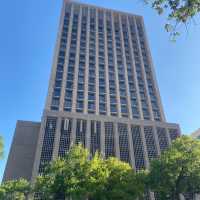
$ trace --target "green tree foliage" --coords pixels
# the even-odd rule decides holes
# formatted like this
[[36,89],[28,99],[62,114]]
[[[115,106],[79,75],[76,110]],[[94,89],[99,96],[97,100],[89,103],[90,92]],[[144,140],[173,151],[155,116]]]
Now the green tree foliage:
[[67,153],[65,158],[59,158],[51,163],[46,169],[43,175],[38,177],[35,186],[35,190],[40,193],[41,197],[45,200],[49,199],[62,199],[66,197],[75,197],[75,199],[79,199],[80,197],[85,195],[86,192],[84,187],[86,186],[87,182],[86,177],[87,179],[89,165],[89,161],[88,159],[89,155],[88,151],[80,146],[74,147],[70,149],[69,153]]
[[104,193],[105,195],[105,199],[108,200],[112,199],[119,200],[131,200],[139,198],[137,197],[142,197],[144,192],[144,181],[143,177],[145,176],[145,172],[142,171],[138,173],[135,173],[129,164],[120,161],[116,158],[110,158],[105,161],[105,162],[107,169],[108,167],[109,174],[105,187]]
[[4,151],[4,145],[3,138],[4,137],[0,136],[0,159],[4,158],[3,157]]
[[31,189],[30,185],[27,181],[23,179],[19,179],[19,180],[12,181],[8,181],[1,184],[0,189],[0,200],[26,200],[26,199],[31,192]]
[[187,28],[187,25],[191,23],[191,22],[195,22],[194,17],[198,15],[199,15],[200,9],[200,0],[145,0],[145,2],[151,5],[160,15],[164,13],[167,15],[167,21],[168,21],[165,26],[165,29],[172,34],[170,35],[174,37],[175,37],[180,34],[177,31],[178,26],[182,25],[183,23]]
[[40,193],[43,199],[64,199],[67,197],[72,197],[72,199],[79,200],[87,199],[100,200],[120,199],[121,200],[133,200],[142,195],[144,185],[140,178],[142,175],[142,173],[138,174],[134,173],[133,169],[127,164],[122,162],[115,158],[111,158],[104,160],[100,154],[96,153],[92,159],[88,159],[89,157],[89,152],[80,145],[71,148],[69,152],[64,159],[58,159],[52,162],[43,175],[38,178],[36,182],[36,191]]
[[157,160],[152,161],[150,171],[148,177],[148,184],[151,190],[159,194],[161,200],[179,200],[179,193],[190,193],[194,195],[196,193],[200,193],[200,141],[198,141],[186,136],[183,136],[174,141],[168,150],[163,153]]

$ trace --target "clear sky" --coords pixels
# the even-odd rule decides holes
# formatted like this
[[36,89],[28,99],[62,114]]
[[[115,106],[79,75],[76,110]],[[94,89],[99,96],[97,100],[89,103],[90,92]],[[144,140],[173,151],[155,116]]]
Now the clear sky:
[[[5,153],[4,160],[0,162],[0,180],[3,174],[17,119],[24,120],[40,121],[41,116],[44,105],[47,92],[48,83],[59,19],[62,2],[62,0],[14,0],[12,1],[1,1],[0,12],[0,132],[3,136],[5,141]],[[184,32],[175,44],[169,41],[169,36],[164,29],[164,18],[160,17],[150,8],[142,3],[142,0],[132,1],[134,0],[81,0],[84,2],[138,14],[144,16],[145,23],[156,72],[167,121],[179,123],[183,133],[189,133],[200,127],[200,29],[199,25],[193,26],[189,29],[188,33]]]

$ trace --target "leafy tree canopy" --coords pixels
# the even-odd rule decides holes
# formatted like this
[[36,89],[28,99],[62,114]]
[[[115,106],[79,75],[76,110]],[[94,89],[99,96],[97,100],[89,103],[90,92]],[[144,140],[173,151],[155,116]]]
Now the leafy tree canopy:
[[25,200],[30,193],[31,189],[30,185],[27,181],[23,179],[18,179],[20,180],[8,181],[3,183],[0,187],[0,200]]
[[185,25],[187,29],[187,27],[191,22],[195,22],[195,19],[194,19],[198,14],[199,16],[200,8],[200,0],[145,0],[146,3],[151,5],[158,13],[160,15],[165,13],[167,16],[167,22],[165,25],[165,29],[170,33],[173,38],[180,34],[179,33],[177,30],[179,25]]
[[186,136],[183,136],[174,141],[168,150],[163,153],[157,160],[152,161],[150,170],[148,178],[148,184],[151,190],[157,192],[160,196],[160,200],[168,200],[166,199],[175,200],[179,200],[179,193],[190,193],[194,195],[196,193],[200,193],[200,141],[191,138]]
[[44,174],[37,179],[36,184],[36,190],[42,195],[43,199],[64,199],[67,197],[72,197],[72,199],[81,200],[86,198],[96,200],[108,200],[112,199],[129,200],[133,200],[142,195],[143,191],[143,183],[139,177],[140,177],[142,173],[136,175],[131,167],[126,163],[124,163],[115,158],[111,158],[104,160],[100,154],[96,153],[92,159],[88,159],[90,158],[89,152],[80,145],[71,148],[67,154],[65,158],[61,159],[61,158],[54,161],[47,168]]

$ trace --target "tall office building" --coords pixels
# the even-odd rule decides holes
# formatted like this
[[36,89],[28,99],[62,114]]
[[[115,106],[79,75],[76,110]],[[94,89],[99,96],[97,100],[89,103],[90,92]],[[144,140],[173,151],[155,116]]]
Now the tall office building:
[[[124,161],[129,163],[137,170],[149,167],[150,160],[157,157],[163,151],[168,147],[172,140],[180,135],[179,125],[166,122],[153,66],[142,17],[131,14],[79,3],[70,3],[64,1],[60,22],[47,98],[38,136],[38,143],[35,145],[36,151],[31,153],[36,157],[32,166],[32,174],[28,178],[33,180],[36,175],[43,172],[45,164],[59,156],[62,157],[69,150],[71,143],[75,144],[82,143],[93,154],[97,151],[101,152],[106,158],[110,156],[115,156]],[[7,169],[12,160],[10,154]],[[6,177],[5,179],[9,179],[9,172]]]

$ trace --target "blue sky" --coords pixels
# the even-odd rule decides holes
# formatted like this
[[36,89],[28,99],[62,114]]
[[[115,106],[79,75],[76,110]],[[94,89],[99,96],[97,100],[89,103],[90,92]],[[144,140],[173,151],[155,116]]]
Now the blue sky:
[[[3,135],[5,142],[5,156],[3,161],[0,161],[0,180],[3,174],[17,119],[26,120],[40,121],[41,116],[44,105],[47,92],[48,83],[59,19],[62,0],[51,1],[47,0],[19,0],[21,1],[14,0],[12,1],[2,1],[0,8],[0,23],[1,27],[0,32],[0,134]],[[167,121],[179,123],[183,133],[189,133],[200,127],[200,48],[200,29],[199,25],[193,26],[187,32],[183,32],[175,44],[169,41],[169,36],[163,28],[165,19],[159,16],[150,8],[142,3],[142,0],[133,1],[129,0],[86,0],[84,2],[138,14],[144,16],[145,23],[152,54],[158,81]]]

